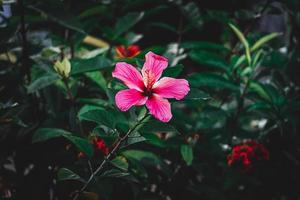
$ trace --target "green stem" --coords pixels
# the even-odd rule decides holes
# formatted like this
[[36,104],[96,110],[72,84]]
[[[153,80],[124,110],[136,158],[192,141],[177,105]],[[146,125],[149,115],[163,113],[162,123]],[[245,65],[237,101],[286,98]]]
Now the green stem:
[[67,90],[67,94],[72,104],[76,103],[75,102],[75,100],[70,87],[69,86],[68,82],[68,78],[64,78],[62,79],[65,86]]

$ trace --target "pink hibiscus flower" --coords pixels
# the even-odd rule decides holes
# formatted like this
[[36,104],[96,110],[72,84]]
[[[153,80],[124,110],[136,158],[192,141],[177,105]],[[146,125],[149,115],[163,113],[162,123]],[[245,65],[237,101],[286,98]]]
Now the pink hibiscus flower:
[[146,106],[152,115],[159,120],[163,122],[168,122],[172,117],[171,108],[170,104],[166,98],[174,98],[177,100],[183,99],[188,93],[190,89],[189,86],[188,81],[184,79],[177,79],[168,77],[160,78],[164,69],[168,66],[168,62],[167,58],[155,54],[151,52],[148,52],[145,57],[145,62],[142,69],[141,74],[137,69],[131,65],[124,62],[118,62],[112,74],[112,76],[122,81],[129,89],[122,90],[117,93],[115,97],[116,104],[118,108],[122,111],[127,111],[133,106],[140,106],[146,104]]

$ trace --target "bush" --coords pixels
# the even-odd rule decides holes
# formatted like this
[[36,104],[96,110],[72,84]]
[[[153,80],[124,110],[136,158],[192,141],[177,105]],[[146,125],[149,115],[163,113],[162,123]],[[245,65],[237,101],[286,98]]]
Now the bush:
[[0,94],[0,199],[98,199],[165,200],[198,199],[212,200],[217,199],[299,199],[299,167],[300,163],[299,144],[299,117],[300,105],[298,69],[299,61],[299,2],[295,0],[282,2],[276,1],[184,1],[106,0],[90,1],[52,0],[45,1],[27,0],[9,1],[3,0],[0,15]]

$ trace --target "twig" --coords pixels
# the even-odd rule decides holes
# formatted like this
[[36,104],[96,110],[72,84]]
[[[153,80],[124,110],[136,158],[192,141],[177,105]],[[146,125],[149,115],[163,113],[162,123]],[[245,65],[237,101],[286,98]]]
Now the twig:
[[82,188],[77,192],[73,198],[73,200],[77,200],[82,192],[87,188],[90,183],[94,178],[101,170],[104,166],[111,158],[120,147],[120,146],[123,142],[127,140],[128,136],[146,119],[148,115],[146,113],[145,116],[141,119],[130,129],[128,131],[123,137],[119,138],[111,152],[106,156],[102,162],[94,172],[95,173],[92,173],[88,180]]
[[20,14],[20,24],[21,28],[20,30],[22,41],[22,74],[23,76],[27,76],[27,81],[30,82],[31,80],[30,70],[30,66],[28,62],[28,56],[27,39],[26,33],[25,16],[25,11],[24,2],[23,0],[19,0]]
[[65,85],[67,90],[67,94],[72,104],[73,106],[75,102],[75,99],[73,95],[70,87],[69,86],[68,82],[68,78],[64,78],[62,79],[64,84]]
[[184,16],[180,15],[178,27],[177,34],[178,34],[177,43],[178,46],[177,47],[176,56],[178,56],[180,52],[180,47],[182,39],[182,35],[183,31],[182,28],[183,30],[183,17]]

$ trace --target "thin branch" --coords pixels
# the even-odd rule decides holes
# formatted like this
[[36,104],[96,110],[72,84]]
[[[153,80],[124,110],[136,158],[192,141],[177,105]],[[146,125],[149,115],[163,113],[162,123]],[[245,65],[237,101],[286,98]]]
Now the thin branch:
[[20,14],[20,29],[22,44],[22,69],[21,71],[23,76],[27,76],[27,81],[29,82],[31,81],[30,66],[28,62],[28,49],[27,44],[28,46],[27,39],[26,31],[25,16],[25,11],[24,0],[19,0]]
[[123,137],[119,138],[114,147],[108,155],[106,156],[102,162],[94,172],[89,178],[87,182],[83,186],[75,195],[73,198],[73,200],[77,200],[82,192],[84,192],[90,183],[98,173],[102,170],[105,165],[113,156],[119,149],[121,144],[128,139],[129,135],[147,118],[148,114],[147,114],[141,119],[130,129],[128,131]]

